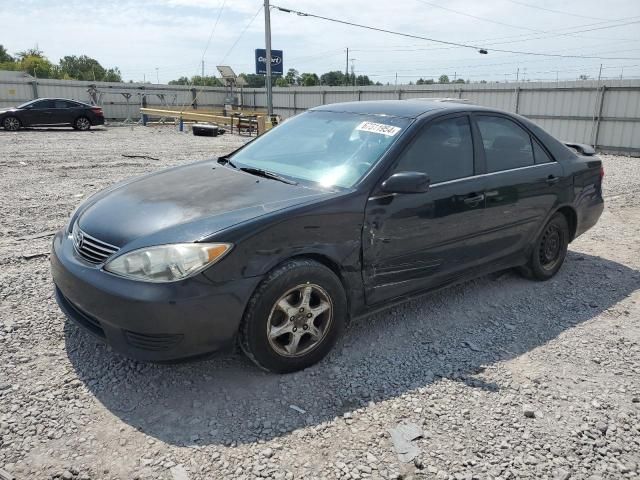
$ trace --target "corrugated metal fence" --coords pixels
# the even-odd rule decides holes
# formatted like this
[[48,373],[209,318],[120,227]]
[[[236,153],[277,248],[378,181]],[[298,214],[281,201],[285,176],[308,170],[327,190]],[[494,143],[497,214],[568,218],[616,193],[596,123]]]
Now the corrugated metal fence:
[[[607,80],[602,82],[589,81],[529,83],[448,84],[356,87],[312,87],[274,88],[274,112],[286,118],[314,106],[336,102],[435,97],[465,98],[474,103],[518,113],[531,119],[557,137],[564,140],[592,144],[605,151],[640,154],[640,80]],[[39,80],[12,72],[0,72],[0,107],[15,105],[39,97],[60,97],[94,102],[103,106],[107,118],[115,120],[138,119],[143,96],[149,106],[189,106],[196,98],[199,108],[219,107],[224,104],[227,93],[224,88],[219,88],[119,83],[90,82],[55,80]],[[264,89],[245,89],[239,93],[242,104],[249,107],[266,108],[266,95]]]

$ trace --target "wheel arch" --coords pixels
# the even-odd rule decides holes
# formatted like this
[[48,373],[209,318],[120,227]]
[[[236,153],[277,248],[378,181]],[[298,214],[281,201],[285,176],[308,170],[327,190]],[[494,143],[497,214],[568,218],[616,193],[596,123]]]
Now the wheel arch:
[[574,240],[577,229],[577,212],[572,206],[566,205],[557,209],[555,213],[560,213],[564,215],[567,221],[569,228],[570,235],[569,242]]
[[[353,285],[354,282],[349,281],[344,271],[340,266],[339,262],[327,255],[315,252],[303,252],[284,258],[272,265],[264,274],[265,277],[271,272],[289,261],[300,260],[310,260],[324,266],[334,273],[340,282],[345,293],[345,297],[347,302],[347,312],[348,316],[347,321],[350,321],[353,316],[353,312],[352,308],[356,302],[354,301],[353,294],[358,285]],[[259,287],[262,282],[259,282],[255,287],[251,295],[252,296]]]

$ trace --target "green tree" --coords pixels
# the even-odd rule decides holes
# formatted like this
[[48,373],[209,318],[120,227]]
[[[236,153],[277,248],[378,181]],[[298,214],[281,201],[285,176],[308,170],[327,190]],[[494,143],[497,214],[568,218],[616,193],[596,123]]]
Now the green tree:
[[14,62],[14,58],[10,55],[9,54],[6,49],[3,45],[0,45],[0,64],[5,63],[10,63]]
[[375,83],[366,75],[358,75],[356,78],[356,85],[361,86],[365,86],[372,85]]
[[287,84],[290,85],[299,85],[300,83],[300,77],[299,73],[296,69],[290,68],[284,78],[285,79]]
[[61,78],[65,78],[88,81],[101,81],[118,82],[122,81],[121,73],[117,67],[109,69],[105,69],[97,60],[85,55],[76,56],[71,54],[60,59],[58,71]]
[[44,57],[32,55],[21,57],[21,59],[18,63],[17,69],[25,72],[38,78],[59,78],[58,68],[52,64],[49,60]]
[[120,71],[118,67],[113,67],[115,68],[108,69],[105,73],[104,78],[103,76],[103,81],[108,82],[122,82],[122,76]]
[[322,85],[335,86],[344,85],[348,81],[348,77],[341,71],[332,71],[325,73],[320,76],[320,82]]
[[438,83],[447,84],[445,83],[450,83],[449,77],[448,76],[443,74],[439,78]]
[[88,81],[99,81],[103,79],[107,71],[102,67],[98,61],[85,55],[76,56],[75,54],[70,56],[66,56],[60,59],[59,66],[61,75],[66,78]]
[[290,85],[287,81],[285,77],[277,77],[276,81],[275,82],[275,86],[280,87],[289,87]]
[[265,86],[265,76],[263,75],[251,74],[247,74],[243,73],[239,75],[245,80],[247,87],[252,88],[261,88]]
[[16,54],[19,61],[23,60],[28,57],[36,57],[45,58],[44,56],[44,52],[40,50],[37,48],[33,48],[23,51],[19,52]]
[[456,79],[453,83],[458,83],[458,84],[462,83],[462,84],[466,83],[464,79],[460,78]]
[[300,84],[304,86],[316,86],[320,84],[320,80],[317,74],[313,73],[302,73],[301,76],[300,80]]

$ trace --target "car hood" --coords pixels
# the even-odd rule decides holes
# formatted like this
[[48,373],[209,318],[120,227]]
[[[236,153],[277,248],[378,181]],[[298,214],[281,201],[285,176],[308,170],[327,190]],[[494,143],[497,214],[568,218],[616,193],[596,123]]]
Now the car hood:
[[275,180],[259,177],[218,164],[214,161],[206,161],[166,170],[131,181],[97,194],[81,207],[77,219],[79,227],[86,233],[98,239],[119,247],[127,245],[132,248],[153,244],[196,241],[226,228],[281,209],[333,195],[333,192],[296,185],[290,185]]

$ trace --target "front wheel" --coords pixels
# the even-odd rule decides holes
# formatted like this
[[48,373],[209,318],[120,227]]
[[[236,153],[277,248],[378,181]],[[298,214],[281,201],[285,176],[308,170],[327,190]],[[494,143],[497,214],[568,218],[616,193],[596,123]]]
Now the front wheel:
[[260,367],[271,372],[286,373],[304,369],[320,361],[331,349],[344,330],[347,314],[347,304],[344,289],[338,277],[326,266],[310,260],[303,259],[288,261],[268,274],[251,298],[240,329],[240,344],[242,349],[249,358]]
[[542,281],[550,279],[555,275],[562,265],[565,259],[567,252],[569,240],[569,230],[568,223],[565,216],[561,213],[555,213],[545,226],[535,244],[529,261],[526,265],[520,268],[520,272],[526,277]]
[[18,131],[20,128],[21,124],[19,119],[13,116],[8,116],[3,120],[2,124],[4,129],[8,131]]
[[73,125],[74,128],[78,130],[85,131],[90,129],[91,125],[90,120],[85,117],[80,117],[75,120],[75,121]]

